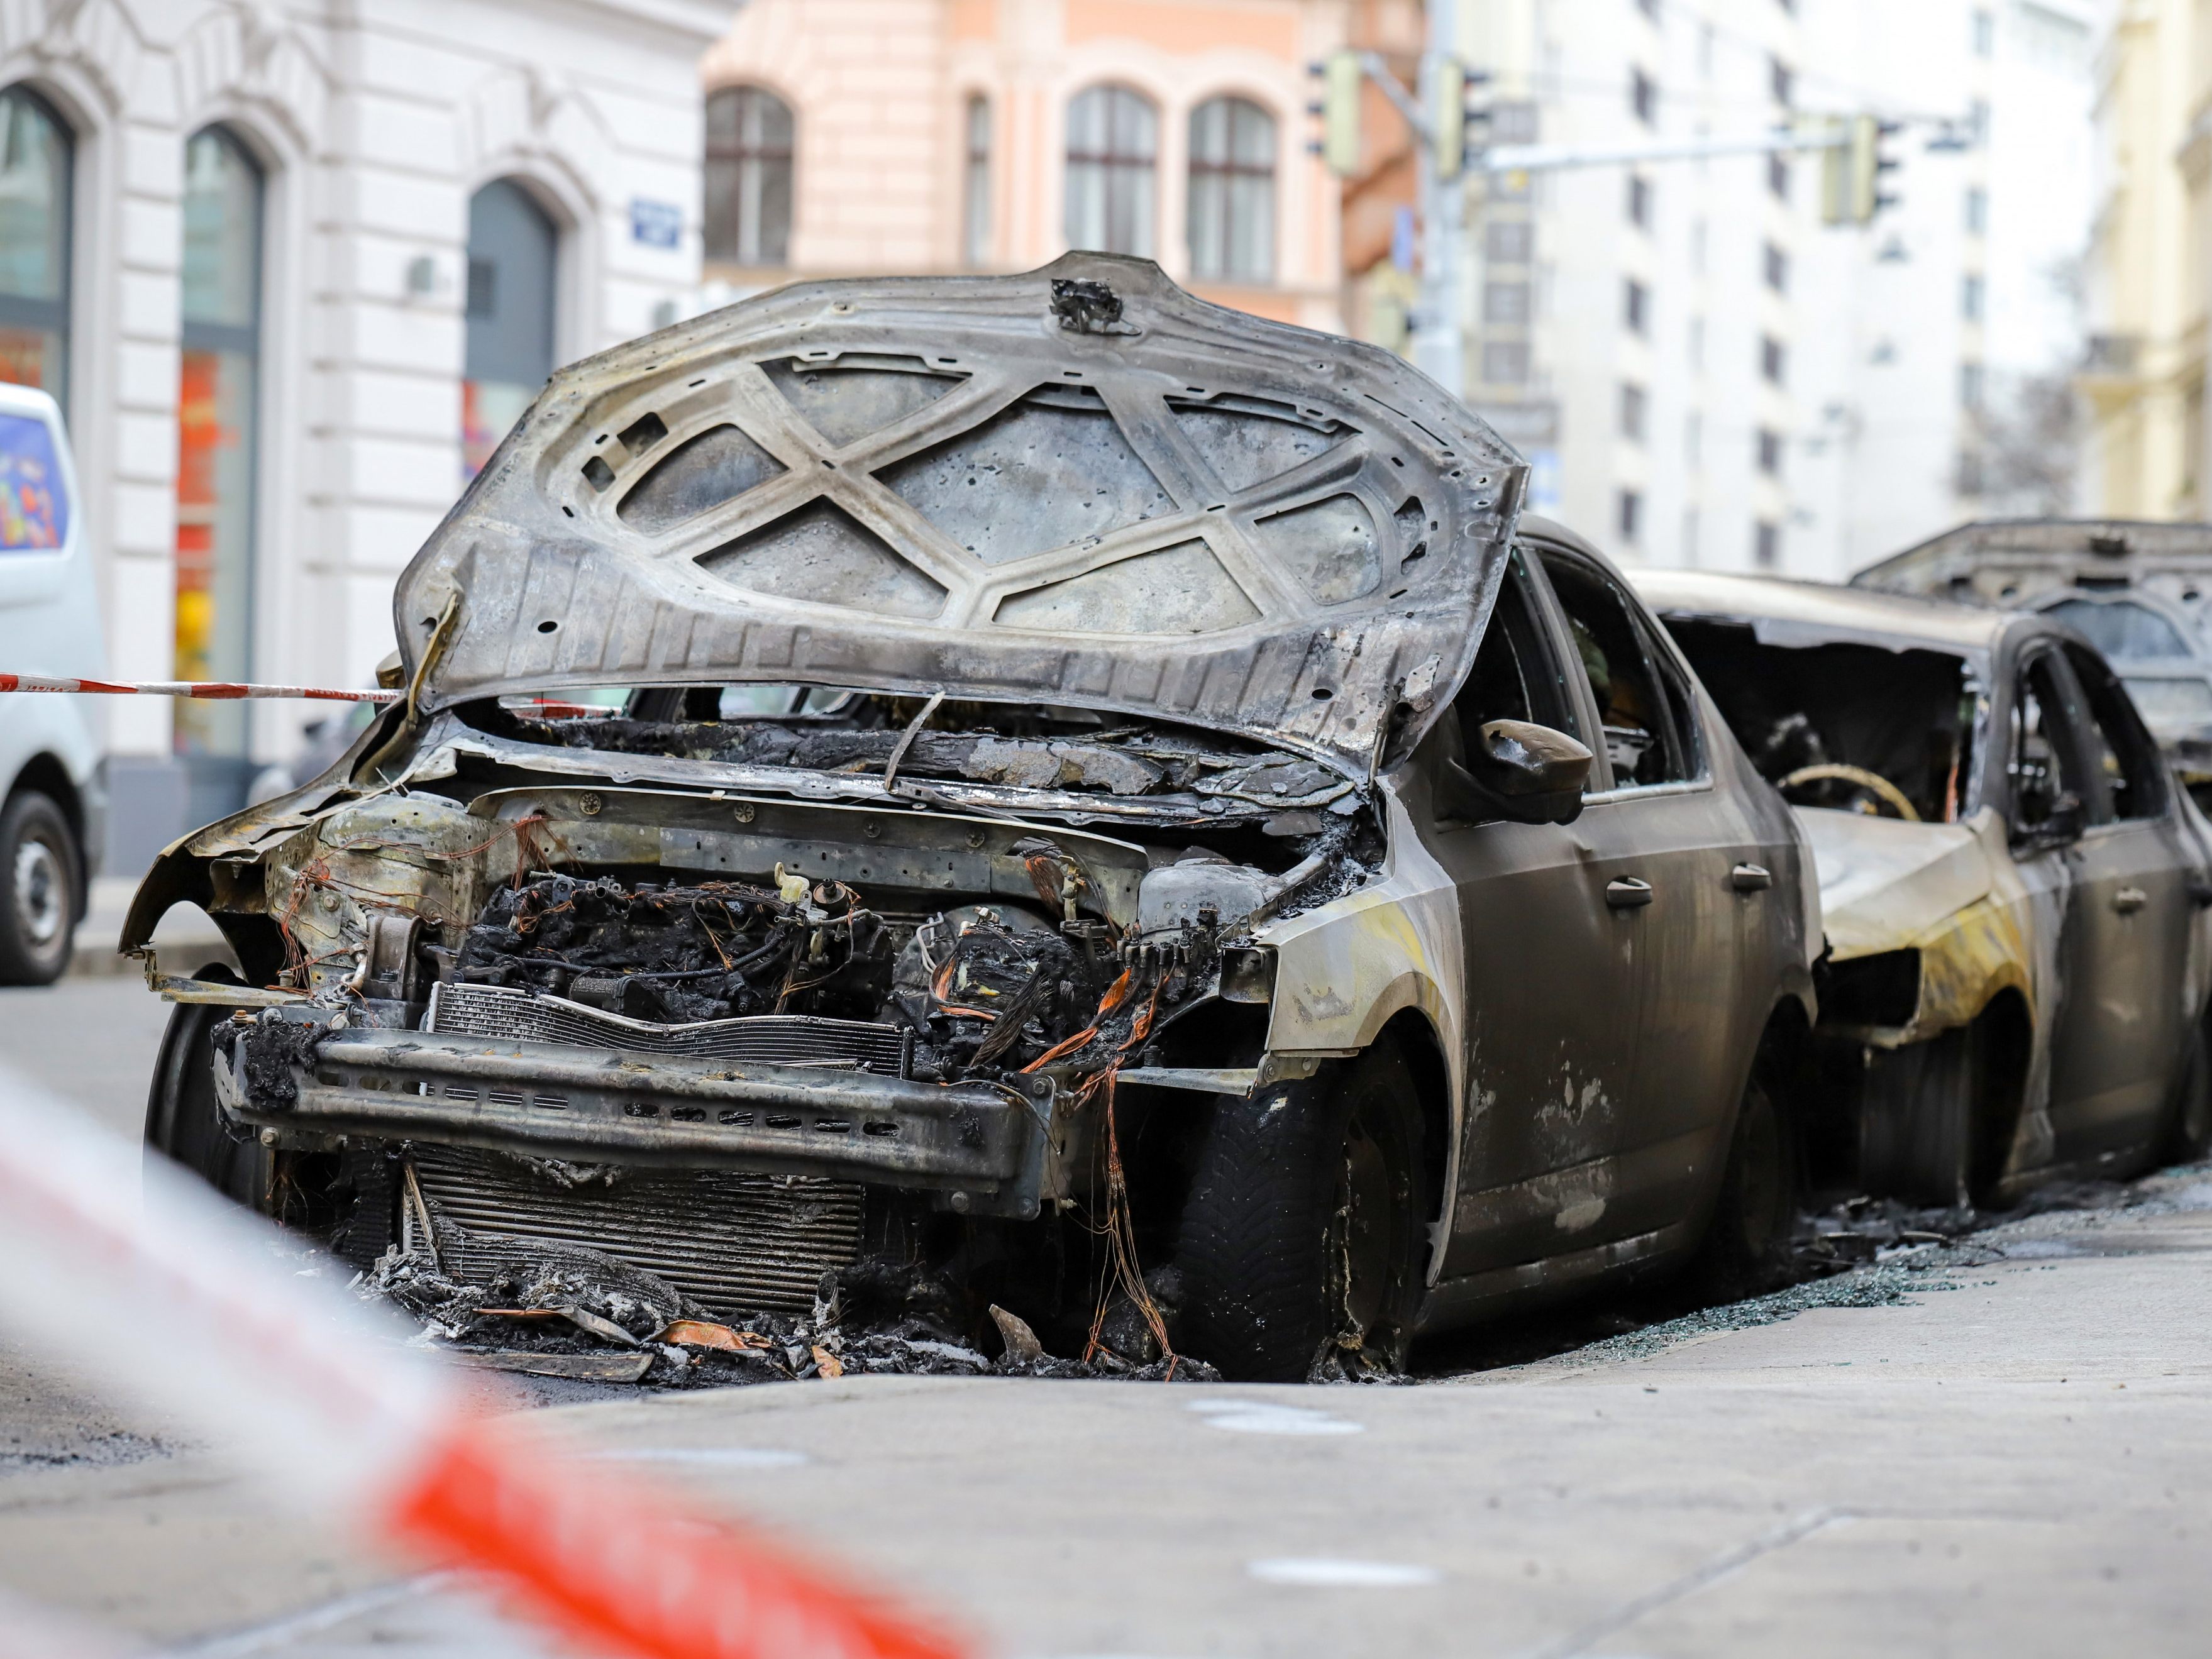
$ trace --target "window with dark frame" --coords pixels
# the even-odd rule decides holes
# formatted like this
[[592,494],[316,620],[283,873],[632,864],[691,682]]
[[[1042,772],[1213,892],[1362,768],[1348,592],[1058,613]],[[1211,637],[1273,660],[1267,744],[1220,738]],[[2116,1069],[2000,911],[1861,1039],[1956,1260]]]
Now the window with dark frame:
[[1133,89],[1113,84],[1091,88],[1077,94],[1068,106],[1066,162],[1065,234],[1071,247],[1148,258],[1155,253],[1158,116],[1152,102]]
[[1785,107],[1790,106],[1794,100],[1794,70],[1778,57],[1770,58],[1769,72],[1770,91],[1773,101]]
[[1763,252],[1763,276],[1766,286],[1778,294],[1786,293],[1788,288],[1789,257],[1783,249],[1770,242],[1764,245]]
[[1657,90],[1656,83],[1641,68],[1632,69],[1630,95],[1632,112],[1637,119],[1647,126],[1655,125],[1656,121]]
[[1780,152],[1768,154],[1766,166],[1767,183],[1770,192],[1778,199],[1786,202],[1790,199],[1790,169],[1788,158]]
[[1760,570],[1771,570],[1779,568],[1781,533],[1779,526],[1772,522],[1761,520],[1754,525],[1753,563]]
[[1640,444],[1646,438],[1648,399],[1644,388],[1633,383],[1624,383],[1620,386],[1619,413],[1620,436]]
[[1274,268],[1276,123],[1266,110],[1250,100],[1225,96],[1211,99],[1194,108],[1190,116],[1187,216],[1192,274],[1202,279],[1260,283],[1273,281]]
[[1616,525],[1617,533],[1624,543],[1632,544],[1638,540],[1641,530],[1643,499],[1639,492],[1631,489],[1621,489],[1617,495]]
[[1491,263],[1503,264],[1524,264],[1529,263],[1533,252],[1534,225],[1527,220],[1498,220],[1487,221],[1484,228],[1484,252],[1486,259]]
[[1646,284],[1634,278],[1624,280],[1623,296],[1623,323],[1632,331],[1641,336],[1648,331],[1650,319],[1650,292]]
[[1490,385],[1519,385],[1526,382],[1529,377],[1530,355],[1528,344],[1517,341],[1487,341],[1483,343],[1481,359],[1483,380]]
[[1770,336],[1762,336],[1759,347],[1759,366],[1762,378],[1777,386],[1784,384],[1786,363],[1785,348],[1781,342]]
[[1782,470],[1783,441],[1779,434],[1769,428],[1761,428],[1757,431],[1755,440],[1756,463],[1759,471],[1769,476],[1778,477]]
[[719,88],[706,98],[703,236],[705,258],[710,261],[752,267],[776,267],[787,263],[793,198],[794,126],[791,108],[774,93],[753,85]]
[[1650,230],[1652,222],[1653,196],[1651,182],[1643,175],[1632,173],[1628,176],[1626,185],[1626,212],[1630,222],[1641,228]]
[[67,407],[68,363],[70,356],[74,135],[52,106],[25,86],[0,88],[0,380],[42,388]]

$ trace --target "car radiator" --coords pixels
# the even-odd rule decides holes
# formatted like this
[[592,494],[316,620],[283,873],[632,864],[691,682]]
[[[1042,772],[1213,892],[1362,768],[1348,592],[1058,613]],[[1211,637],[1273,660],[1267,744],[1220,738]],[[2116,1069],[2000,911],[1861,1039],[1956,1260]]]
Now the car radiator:
[[793,1015],[769,1015],[681,1024],[659,1024],[604,1012],[568,1000],[500,987],[441,982],[434,988],[423,1029],[444,1033],[623,1049],[647,1054],[805,1066],[841,1066],[905,1079],[911,1074],[912,1034],[893,1024]]
[[441,1253],[460,1258],[446,1264],[464,1278],[478,1280],[503,1267],[527,1263],[544,1243],[586,1246],[659,1276],[726,1319],[756,1311],[803,1312],[811,1308],[822,1274],[856,1261],[862,1240],[863,1195],[860,1186],[815,1177],[627,1168],[581,1170],[489,1152],[415,1142],[409,1152],[421,1190],[434,1217],[459,1227],[458,1242],[441,1225]]

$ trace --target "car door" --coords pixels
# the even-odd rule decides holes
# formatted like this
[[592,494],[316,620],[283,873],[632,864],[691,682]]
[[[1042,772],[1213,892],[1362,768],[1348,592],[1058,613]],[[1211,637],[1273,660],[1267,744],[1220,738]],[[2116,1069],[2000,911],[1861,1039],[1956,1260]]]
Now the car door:
[[2172,1083],[2190,1011],[2182,1006],[2191,909],[2187,852],[2170,801],[2168,777],[2145,728],[2111,670],[2094,650],[2070,643],[2056,652],[2066,675],[2068,718],[2076,726],[2087,823],[2079,842],[2064,852],[2074,879],[2065,941],[2067,980],[2053,1052],[2053,1126],[2063,1159],[2094,1158],[2139,1147],[2155,1135]]
[[[1588,844],[1576,826],[1434,817],[1428,840],[1458,890],[1466,963],[1466,1106],[1453,1224],[1442,1272],[1457,1277],[1593,1243],[1607,1206],[1607,1175],[1600,1167],[1631,1097],[1640,1016],[1635,929],[1604,902],[1604,877],[1592,871]],[[1426,745],[1431,768],[1463,755],[1464,735],[1498,718],[1530,720],[1589,741],[1594,724],[1571,676],[1563,640],[1526,553],[1514,552],[1469,680]],[[1607,784],[1601,755],[1593,788]]]
[[1571,547],[1541,547],[1539,560],[1573,637],[1607,752],[1612,786],[1589,799],[1574,830],[1586,848],[1586,868],[1607,899],[1638,982],[1638,1051],[1628,1100],[1607,1124],[1616,1224],[1626,1237],[1680,1222],[1711,1184],[1765,1012],[1763,998],[1753,997],[1749,963],[1765,961],[1764,908],[1774,902],[1770,854],[1743,803],[1715,783],[1693,689],[1652,619],[1602,562]]

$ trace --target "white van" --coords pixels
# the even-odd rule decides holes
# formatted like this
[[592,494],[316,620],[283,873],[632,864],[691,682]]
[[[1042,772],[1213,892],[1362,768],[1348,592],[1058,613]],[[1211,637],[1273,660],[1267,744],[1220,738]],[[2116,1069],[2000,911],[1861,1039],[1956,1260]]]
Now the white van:
[[[0,696],[0,984],[50,983],[65,969],[105,831],[106,788],[100,748],[84,698],[20,693]],[[52,398],[35,389],[0,382],[0,672],[95,678],[105,672],[103,635],[73,463],[60,412]]]

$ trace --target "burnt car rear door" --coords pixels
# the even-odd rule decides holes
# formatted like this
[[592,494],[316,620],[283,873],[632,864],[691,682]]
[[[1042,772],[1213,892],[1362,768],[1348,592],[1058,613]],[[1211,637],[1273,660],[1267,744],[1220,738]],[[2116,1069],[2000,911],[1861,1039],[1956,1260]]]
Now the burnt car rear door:
[[[1601,1163],[1632,1089],[1640,1012],[1638,963],[1630,932],[1607,904],[1577,825],[1464,820],[1438,813],[1429,829],[1431,848],[1457,887],[1466,959],[1468,1101],[1458,1169],[1459,1194],[1442,1272],[1453,1277],[1530,1260],[1593,1238],[1585,1218],[1604,1214],[1612,1182]],[[1474,667],[1431,744],[1455,748],[1492,719],[1524,720],[1565,731],[1597,749],[1591,714],[1571,673],[1565,642],[1526,552],[1514,552]]]
[[2065,983],[2053,1052],[2054,1125],[2059,1157],[2069,1161],[2136,1147],[2154,1135],[2179,1060],[2188,1011],[2182,1006],[2191,906],[2187,892],[2188,854],[2170,798],[2168,778],[2149,737],[2112,671],[2092,649],[2071,643],[2051,651],[2067,681],[2066,712],[2076,732],[2087,823],[2080,840],[2064,853],[2074,877],[2071,907],[2063,936]]
[[1753,966],[1767,959],[1765,908],[1779,900],[1771,873],[1780,864],[1743,802],[1716,780],[1694,689],[1655,621],[1601,560],[1573,547],[1536,544],[1540,564],[1569,628],[1599,720],[1612,787],[1589,798],[1575,828],[1588,850],[1586,867],[1613,907],[1620,945],[1632,955],[1638,986],[1638,1054],[1628,1100],[1607,1127],[1613,1188],[1607,1231],[1619,1237],[1644,1234],[1681,1220],[1707,1186],[1766,1013],[1765,980]]

